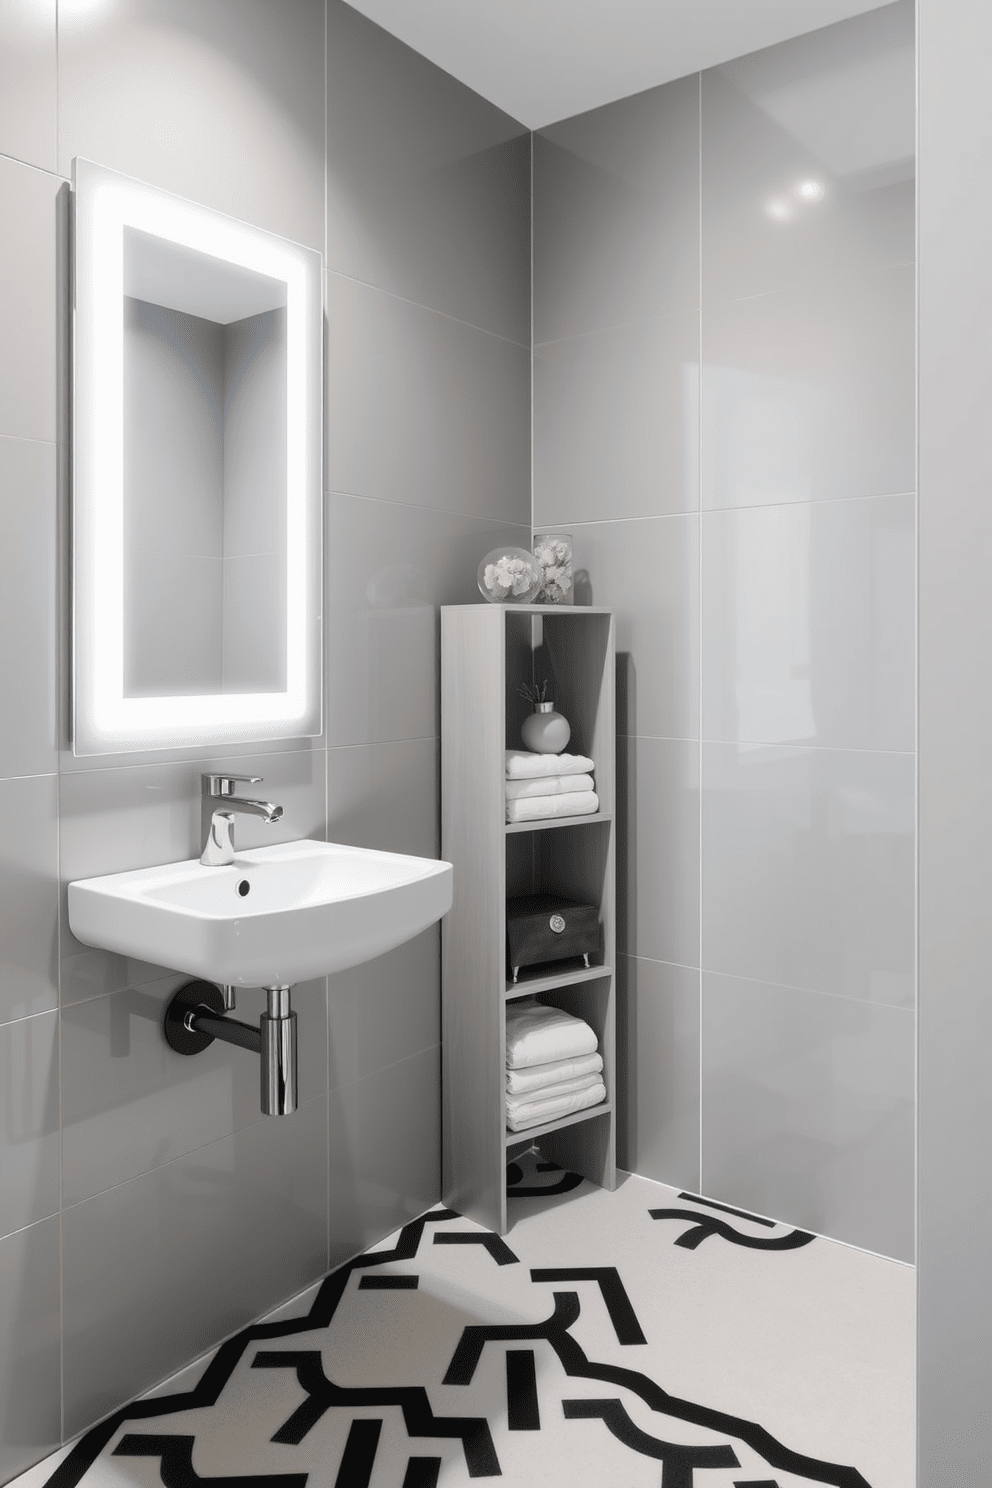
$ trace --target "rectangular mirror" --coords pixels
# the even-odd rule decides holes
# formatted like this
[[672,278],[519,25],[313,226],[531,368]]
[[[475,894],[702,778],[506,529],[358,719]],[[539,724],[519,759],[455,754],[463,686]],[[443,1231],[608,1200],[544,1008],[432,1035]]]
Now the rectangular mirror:
[[321,730],[321,254],[81,159],[74,161],[75,225],[73,460],[73,750],[86,755],[315,735]]

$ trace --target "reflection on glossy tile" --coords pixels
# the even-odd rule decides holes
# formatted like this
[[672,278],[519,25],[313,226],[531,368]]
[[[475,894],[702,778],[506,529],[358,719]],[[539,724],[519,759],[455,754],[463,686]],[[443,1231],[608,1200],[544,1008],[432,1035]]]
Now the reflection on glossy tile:
[[327,1098],[318,1096],[289,1117],[269,1118],[63,1212],[65,1431],[74,1434],[124,1400],[149,1387],[230,1332],[303,1287],[325,1271],[327,1250],[326,1211]]
[[500,542],[530,548],[530,529],[394,503],[333,495],[328,498],[326,555],[327,591],[327,738],[334,745],[436,736],[439,730],[438,699],[438,605],[477,601],[476,571],[481,558]]
[[621,1053],[617,1075],[627,1083],[619,1092],[620,1107],[618,1162],[630,1172],[699,1192],[699,1062],[700,972],[641,958],[620,956],[618,970],[618,1047]]
[[0,849],[0,1023],[58,1006],[57,958],[58,954],[58,854],[57,784],[54,776],[0,781],[0,815],[5,827]]
[[57,436],[56,324],[58,279],[57,274],[58,227],[56,198],[62,183],[54,176],[0,156],[0,255],[5,269],[0,283],[0,345],[5,350],[0,362],[0,434],[52,442]]
[[303,0],[259,0],[247,9],[237,0],[213,0],[207,7],[194,0],[101,0],[100,5],[63,5],[59,20],[59,155],[61,172],[67,176],[73,156],[80,155],[314,247],[323,249],[324,31],[322,8]]
[[535,346],[534,367],[534,459],[535,521],[540,525],[610,517],[647,516],[698,508],[699,380],[699,315],[691,311]]
[[705,508],[743,506],[911,491],[915,488],[915,280],[912,266],[899,266],[841,278],[819,287],[760,296],[706,308],[703,317],[702,438],[702,503]]
[[704,973],[703,1010],[703,1189],[744,1207],[905,1261],[913,1261],[914,1125],[914,1021],[912,1012]]
[[148,981],[163,974],[107,952],[85,948],[70,934],[63,886],[75,879],[187,859],[199,855],[201,844],[201,770],[261,776],[263,783],[251,789],[284,806],[283,819],[270,825],[249,816],[239,817],[235,829],[238,846],[248,848],[307,837],[324,838],[324,752],[320,750],[236,756],[211,756],[204,760],[170,764],[106,768],[61,776],[62,996],[63,1004]]
[[698,177],[699,119],[698,76],[692,75],[545,128],[535,136],[534,251],[535,340],[544,341],[641,318],[698,307]]
[[438,747],[436,739],[413,740],[327,750],[328,787],[327,794],[327,840],[426,857],[439,856],[438,771]]
[[703,733],[709,739],[773,742],[807,742],[833,747],[912,751],[915,746],[915,498],[911,495],[705,513],[703,517]]
[[[169,998],[188,978],[179,974],[68,1007],[62,1017],[63,1159],[63,1202],[73,1204],[264,1119],[260,1112],[258,1056],[218,1041],[194,1057],[177,1054],[166,1044],[161,1024]],[[299,1093],[302,1103],[324,1093],[327,1085],[325,983],[323,979],[293,987],[293,1002],[299,1024]],[[266,1002],[262,989],[238,988],[236,1019],[256,1025]]]
[[56,449],[55,445],[0,437],[0,528],[5,536],[0,552],[0,635],[17,637],[17,645],[6,645],[0,655],[0,776],[37,774],[54,770],[57,753],[56,701],[56,585],[57,539]]
[[812,283],[843,273],[914,260],[915,179],[914,18],[912,0],[901,1],[706,71],[702,77],[703,285],[706,304]]
[[6,0],[0,18],[0,153],[50,171],[56,170],[57,67],[56,54],[56,0]]
[[895,1006],[911,1007],[914,994],[914,759],[911,755],[706,743],[703,750],[703,966],[710,970]]
[[54,1011],[0,1026],[0,1088],[4,1092],[0,1112],[0,1235],[5,1235],[59,1211],[59,1106],[58,1017]]
[[61,1433],[59,1314],[59,1220],[56,1216],[0,1241],[0,1400],[4,1401],[0,1421],[0,1477],[4,1482],[58,1446]]
[[629,737],[618,741],[618,802],[620,817],[618,840],[618,947],[630,954],[690,966],[699,959],[699,853],[698,744],[675,740]]
[[326,275],[328,323],[325,486],[333,491],[378,498],[526,525],[530,520],[530,357],[527,348],[333,273]]
[[529,137],[523,126],[340,0],[333,0],[328,9],[328,267],[526,344],[530,337],[529,233]]
[[671,516],[652,520],[604,521],[572,527],[574,568],[589,571],[590,603],[616,611],[616,648],[618,655],[618,730],[622,733],[678,738],[698,736],[699,720],[698,583],[698,519],[694,516]]

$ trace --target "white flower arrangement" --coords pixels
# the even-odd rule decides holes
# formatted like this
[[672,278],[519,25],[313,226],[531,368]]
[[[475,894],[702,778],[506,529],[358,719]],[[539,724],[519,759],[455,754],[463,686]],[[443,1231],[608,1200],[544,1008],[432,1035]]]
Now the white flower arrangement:
[[570,542],[554,535],[544,535],[535,538],[534,554],[542,572],[542,589],[539,597],[541,601],[549,603],[563,603],[572,590],[572,552]]
[[518,597],[526,594],[534,587],[535,573],[533,565],[520,558],[503,556],[494,563],[486,565],[483,577],[486,588],[499,600],[504,600],[510,596]]

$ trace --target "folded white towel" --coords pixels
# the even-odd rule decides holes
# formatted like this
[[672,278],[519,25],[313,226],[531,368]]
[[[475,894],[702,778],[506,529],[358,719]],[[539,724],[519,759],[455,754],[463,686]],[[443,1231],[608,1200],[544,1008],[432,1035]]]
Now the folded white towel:
[[598,1041],[595,1033],[585,1022],[555,1007],[545,1006],[529,998],[508,1003],[506,1010],[506,1067],[515,1069],[583,1056],[597,1051]]
[[506,780],[505,793],[508,800],[539,796],[573,793],[594,789],[594,780],[592,775],[587,773],[533,777],[517,780]]
[[601,1072],[603,1068],[603,1058],[598,1052],[570,1059],[564,1059],[520,1069],[506,1069],[506,1088],[508,1093],[517,1095],[549,1089],[560,1082],[564,1083]]
[[542,754],[525,751],[507,750],[505,754],[505,774],[508,779],[516,779],[555,775],[565,775],[587,773],[594,771],[594,761],[581,755],[559,754]]
[[515,1113],[524,1106],[540,1101],[555,1099],[589,1089],[604,1082],[600,1073],[592,1073],[577,1078],[551,1084],[520,1094],[511,1094],[508,1090],[506,1098],[506,1108],[508,1113]]
[[507,1111],[507,1127],[516,1132],[597,1105],[606,1099],[605,1084],[599,1079],[594,1086],[571,1094],[543,1100],[535,1100],[520,1106],[513,1112]]
[[599,807],[599,797],[593,790],[584,790],[572,793],[534,796],[506,801],[506,820],[511,823],[560,817],[577,816],[595,813]]

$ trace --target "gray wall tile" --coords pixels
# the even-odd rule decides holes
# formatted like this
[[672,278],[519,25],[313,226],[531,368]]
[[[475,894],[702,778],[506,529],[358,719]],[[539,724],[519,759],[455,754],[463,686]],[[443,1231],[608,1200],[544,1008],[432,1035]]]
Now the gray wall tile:
[[699,959],[699,745],[676,740],[629,737],[618,741],[618,800],[621,804],[618,840],[618,947],[630,954],[692,967]]
[[628,1170],[670,1185],[699,1192],[700,1108],[699,1030],[700,1024],[700,971],[622,954],[618,959],[618,1046],[622,1053],[618,1072],[620,1113],[618,1136],[618,1162]]
[[6,0],[0,18],[0,153],[50,171],[56,170],[57,85],[56,22],[56,0]]
[[54,776],[35,777],[0,781],[0,813],[6,826],[0,851],[0,1023],[58,1006],[58,843],[57,782]]
[[915,762],[911,755],[706,743],[703,747],[702,839],[703,965],[709,970],[902,1007],[912,1007],[914,1000],[914,836]]
[[0,634],[18,639],[0,652],[0,776],[27,775],[55,771],[57,758],[56,678],[57,658],[57,534],[56,445],[0,437],[0,527],[6,536],[0,552]]
[[914,1018],[911,1010],[881,1006],[703,973],[703,1189],[751,1210],[907,1261],[914,1256]]
[[0,288],[0,421],[1,435],[46,441],[58,439],[57,378],[57,326],[59,223],[56,200],[62,182],[55,176],[0,156],[0,256],[5,266]]
[[525,128],[340,0],[331,0],[328,9],[327,262],[329,268],[528,345],[530,338],[530,142]]
[[4,1093],[0,1116],[0,1237],[59,1212],[59,1091],[58,1014],[53,1011],[0,1026],[0,1086]]
[[529,353],[526,347],[331,272],[325,279],[328,324],[325,485],[331,490],[520,524],[530,521],[530,396]]
[[61,1428],[59,1248],[59,1218],[53,1217],[0,1241],[0,1477],[5,1481],[59,1446]]
[[326,1267],[327,1097],[305,1102],[293,1116],[264,1121],[63,1211],[63,1242],[65,1429],[69,1435],[176,1369],[219,1339],[314,1280]]
[[327,793],[327,840],[377,849],[435,858],[439,855],[438,746],[437,739],[416,739],[367,746],[331,749],[327,751],[328,786]]

